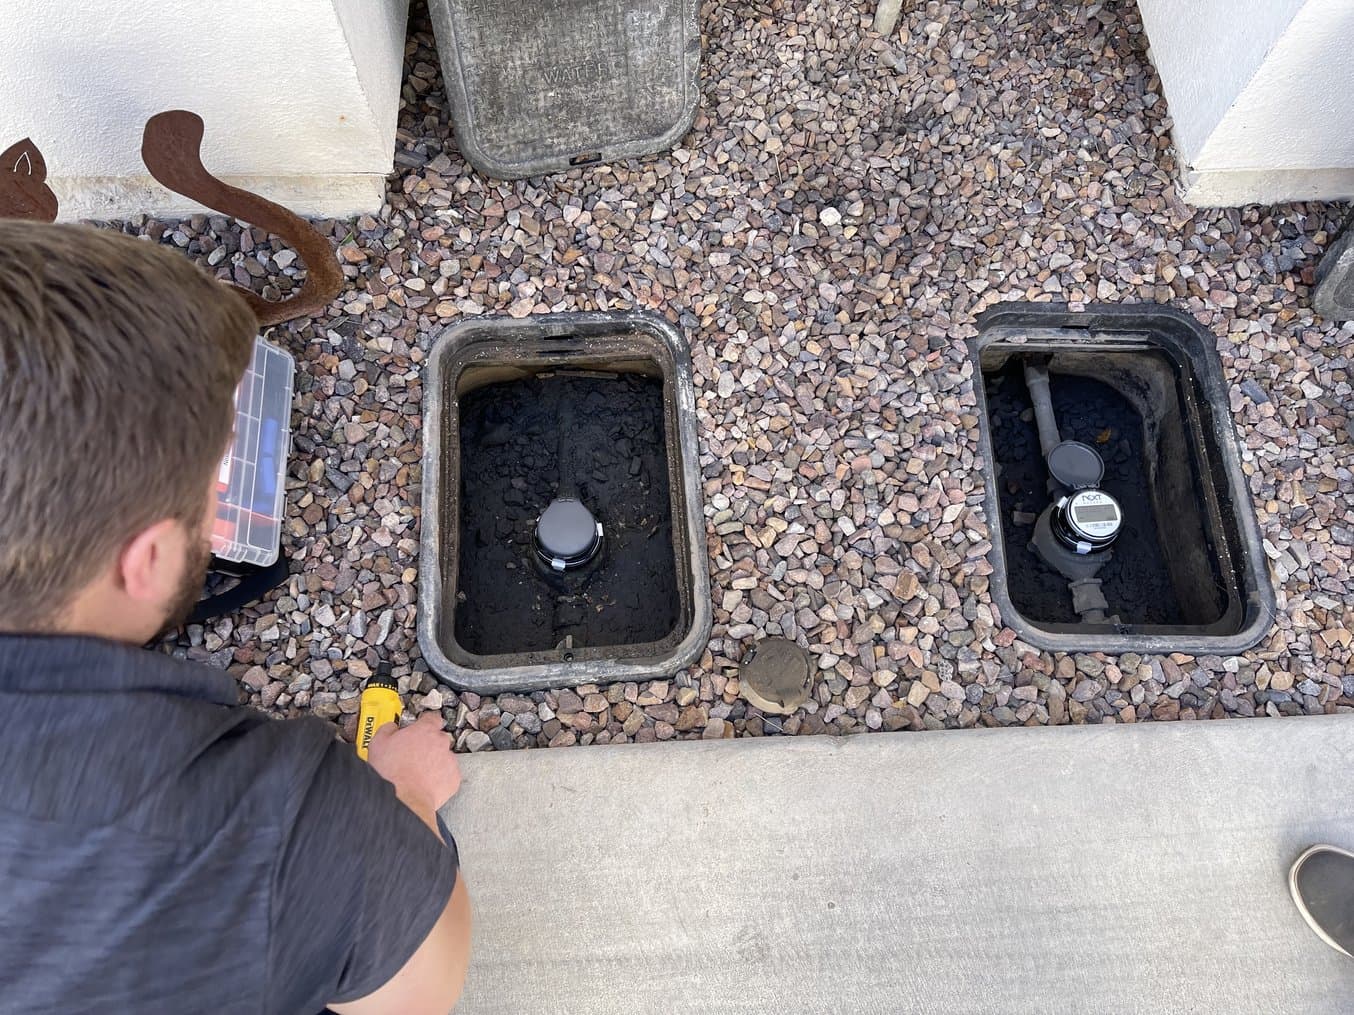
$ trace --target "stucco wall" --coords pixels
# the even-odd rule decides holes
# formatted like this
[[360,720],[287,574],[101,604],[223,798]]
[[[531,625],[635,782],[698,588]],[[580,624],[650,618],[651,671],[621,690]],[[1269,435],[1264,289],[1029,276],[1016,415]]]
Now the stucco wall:
[[1343,199],[1354,195],[1354,10],[1347,0],[1138,0],[1152,55],[1174,123],[1173,134],[1183,173],[1186,200],[1203,205],[1235,205],[1315,198]]
[[1211,168],[1230,169],[1306,167],[1316,168],[1354,167],[1354,4],[1348,0],[1308,0],[1275,43],[1201,151],[1198,161]]
[[1139,8],[1150,43],[1151,56],[1161,78],[1175,126],[1174,135],[1178,148],[1191,158],[1197,156],[1282,33],[1305,2],[1301,0],[1140,0]]
[[6,0],[0,22],[0,147],[29,135],[43,152],[65,216],[186,211],[187,203],[152,184],[139,158],[141,127],[151,114],[172,107],[197,111],[205,120],[204,162],[214,173],[290,200],[299,212],[338,214],[380,207],[383,179],[392,166],[407,0],[237,0],[227,3],[178,0],[109,3],[105,0]]

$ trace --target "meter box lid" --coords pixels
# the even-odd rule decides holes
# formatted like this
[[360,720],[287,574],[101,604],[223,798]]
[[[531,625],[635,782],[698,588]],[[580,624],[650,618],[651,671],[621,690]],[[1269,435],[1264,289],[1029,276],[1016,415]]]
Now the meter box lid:
[[290,417],[295,367],[292,355],[258,337],[254,346],[252,360],[235,394],[235,434],[231,445],[221,462],[217,478],[217,507],[211,549],[218,560],[264,566],[274,563],[279,554],[285,490],[285,470],[291,442]]
[[458,146],[475,169],[488,176],[514,180],[583,165],[645,155],[672,147],[689,131],[698,107],[701,45],[696,0],[429,0]]

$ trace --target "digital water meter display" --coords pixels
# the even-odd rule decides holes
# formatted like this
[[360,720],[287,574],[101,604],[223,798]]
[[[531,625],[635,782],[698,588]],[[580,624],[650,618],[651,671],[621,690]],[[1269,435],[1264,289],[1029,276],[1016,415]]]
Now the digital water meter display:
[[1051,522],[1051,529],[1063,545],[1079,554],[1087,554],[1108,547],[1118,535],[1124,518],[1120,506],[1113,496],[1099,489],[1082,489],[1061,499],[1056,505]]
[[1082,524],[1102,522],[1117,522],[1119,518],[1118,508],[1112,505],[1106,504],[1094,506],[1079,506],[1074,509],[1076,520]]

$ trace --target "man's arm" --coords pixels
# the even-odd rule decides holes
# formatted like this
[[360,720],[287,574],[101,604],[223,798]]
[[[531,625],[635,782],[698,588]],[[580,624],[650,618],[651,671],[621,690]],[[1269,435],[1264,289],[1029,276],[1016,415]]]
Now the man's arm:
[[393,1012],[410,1015],[447,1015],[455,1005],[462,991],[469,959],[471,936],[471,909],[464,878],[458,877],[454,890],[439,920],[414,954],[391,980],[371,994],[353,1002],[330,1005],[331,1010],[340,1015],[386,1015]]
[[[455,887],[440,917],[416,951],[390,980],[373,992],[355,1001],[329,1004],[336,1015],[381,1015],[391,1012],[413,1015],[446,1015],[454,1008],[463,987],[469,959],[472,921],[470,903],[462,872],[458,872]],[[377,731],[370,745],[369,759],[373,768],[394,785],[398,798],[440,838],[437,809],[455,794],[460,784],[459,768],[441,719],[436,713],[424,713],[414,724],[401,730],[390,724]]]

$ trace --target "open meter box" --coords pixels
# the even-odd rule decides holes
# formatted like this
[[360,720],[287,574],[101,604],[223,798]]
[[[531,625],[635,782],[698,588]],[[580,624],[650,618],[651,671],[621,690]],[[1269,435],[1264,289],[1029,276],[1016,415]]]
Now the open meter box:
[[240,582],[228,591],[209,596],[198,603],[191,620],[198,622],[228,613],[257,599],[287,578],[287,562],[280,549],[285,497],[285,477],[291,442],[290,416],[296,363],[289,353],[258,337],[255,342],[250,363],[235,393],[235,435],[217,470],[217,501],[211,539],[212,567],[215,572],[240,578]]

